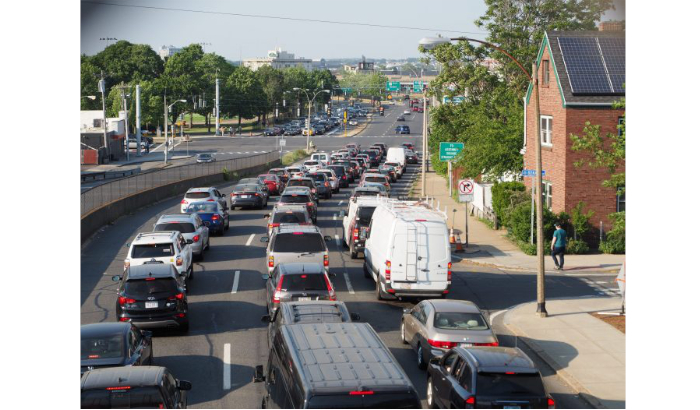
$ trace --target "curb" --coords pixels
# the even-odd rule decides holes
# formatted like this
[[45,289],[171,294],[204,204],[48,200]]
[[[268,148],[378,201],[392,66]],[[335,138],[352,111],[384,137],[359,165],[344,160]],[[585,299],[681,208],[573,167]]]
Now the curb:
[[511,308],[506,312],[503,319],[503,323],[510,331],[542,360],[548,364],[557,375],[575,391],[577,391],[579,396],[586,402],[593,407],[597,409],[606,409],[606,407],[570,374],[566,371],[562,369],[557,369],[558,365],[554,359],[545,351],[532,341],[516,326],[506,322],[506,315],[518,307],[531,302],[527,302]]
[[[475,265],[495,268],[507,270],[526,272],[537,272],[537,269],[525,268],[518,266],[503,265],[499,264],[487,263],[479,261],[474,260],[467,257],[460,257],[460,262],[465,261]],[[619,268],[609,268],[593,270],[589,269],[577,269],[573,269],[560,271],[549,271],[545,270],[546,272],[559,273],[592,273],[611,273],[609,274],[619,273]],[[487,253],[489,252],[483,251]]]

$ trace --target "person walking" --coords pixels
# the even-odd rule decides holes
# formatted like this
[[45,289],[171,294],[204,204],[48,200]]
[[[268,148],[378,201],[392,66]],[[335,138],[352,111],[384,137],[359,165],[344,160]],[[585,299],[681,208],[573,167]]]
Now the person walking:
[[[560,223],[556,222],[555,225],[555,229],[552,240],[551,245],[551,254],[555,265],[557,270],[563,270],[564,264],[564,256],[566,247],[567,239],[566,231],[562,229]],[[557,261],[557,255],[559,255],[559,261]]]

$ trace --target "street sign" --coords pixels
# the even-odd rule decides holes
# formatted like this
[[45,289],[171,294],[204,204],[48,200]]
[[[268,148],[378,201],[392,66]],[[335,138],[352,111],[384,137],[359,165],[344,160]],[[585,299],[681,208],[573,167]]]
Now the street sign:
[[473,194],[474,184],[473,180],[469,179],[463,179],[458,182],[458,189],[460,194],[462,195],[466,195]]
[[413,91],[416,93],[422,92],[423,90],[423,81],[414,81],[413,84]]
[[[536,171],[534,170],[530,170],[524,169],[521,174],[522,176],[527,177],[532,177],[536,176]],[[545,176],[545,170],[542,170],[542,176]]]
[[399,91],[401,87],[401,83],[398,81],[392,81],[394,82],[387,81],[386,84],[386,90],[389,91]]
[[464,147],[464,143],[440,142],[439,153],[439,161],[449,161],[453,159],[462,151]]
[[352,92],[352,88],[348,88],[350,87],[346,88],[341,88],[341,89],[344,93],[348,93]]
[[286,146],[286,139],[280,139],[279,142],[280,147],[282,147]]
[[459,194],[459,202],[463,203],[464,202],[473,202],[473,194]]

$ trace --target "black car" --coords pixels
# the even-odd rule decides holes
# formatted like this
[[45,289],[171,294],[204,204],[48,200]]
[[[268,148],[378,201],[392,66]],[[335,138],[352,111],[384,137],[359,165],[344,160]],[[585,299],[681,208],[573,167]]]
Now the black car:
[[345,166],[332,164],[334,165],[330,165],[326,168],[333,170],[340,181],[339,182],[339,186],[344,188],[349,187],[350,182],[348,178],[348,176],[345,171],[346,170]]
[[406,151],[406,156],[405,156],[407,165],[408,164],[416,164],[418,163],[418,159],[417,154],[413,151]]
[[318,190],[314,181],[314,179],[307,177],[295,177],[289,179],[286,186],[287,188],[298,187],[306,187],[310,189],[315,201],[318,202],[319,198]]
[[428,368],[427,399],[429,408],[519,408],[540,409],[555,408],[554,400],[547,394],[540,373],[531,360],[519,348],[493,347],[456,347],[443,355],[431,358]]
[[247,208],[253,208],[262,209],[267,206],[267,198],[260,184],[242,184],[234,186],[234,187],[230,196],[231,198],[231,211],[236,207]]
[[398,134],[410,134],[410,130],[409,126],[405,125],[400,125],[395,128],[395,133]]
[[186,333],[189,328],[189,316],[185,280],[184,276],[179,275],[174,265],[155,262],[140,265],[128,267],[122,276],[117,275],[113,276],[112,280],[119,283],[117,290],[116,313],[117,320],[121,322],[130,322],[140,328],[177,328]]
[[325,267],[320,263],[303,263],[281,263],[277,265],[271,274],[262,276],[267,279],[266,288],[266,297],[268,313],[272,314],[278,309],[281,302],[296,301],[325,300],[336,301],[336,294]]
[[84,373],[81,378],[81,409],[118,408],[187,408],[187,392],[193,387],[189,381],[176,379],[167,368],[155,366],[140,366],[136,367],[121,367],[90,370]]
[[379,165],[380,161],[381,158],[378,156],[376,151],[372,150],[364,150],[359,153],[361,154],[365,154],[369,156],[370,162],[370,167],[376,167]]
[[138,329],[132,323],[116,322],[81,325],[81,375],[86,371],[98,368],[126,366],[152,365],[153,361],[153,354],[151,338],[151,332]]

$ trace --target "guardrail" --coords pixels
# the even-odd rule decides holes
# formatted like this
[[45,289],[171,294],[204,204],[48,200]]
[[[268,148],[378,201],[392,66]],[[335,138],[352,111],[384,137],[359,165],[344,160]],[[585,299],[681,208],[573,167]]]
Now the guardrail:
[[81,217],[103,206],[136,193],[184,180],[221,173],[225,167],[229,171],[235,171],[265,164],[279,159],[279,151],[271,152],[245,157],[207,163],[176,166],[160,170],[131,176],[94,187],[81,193]]

